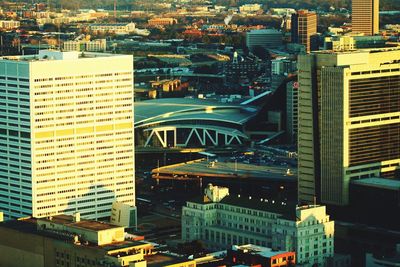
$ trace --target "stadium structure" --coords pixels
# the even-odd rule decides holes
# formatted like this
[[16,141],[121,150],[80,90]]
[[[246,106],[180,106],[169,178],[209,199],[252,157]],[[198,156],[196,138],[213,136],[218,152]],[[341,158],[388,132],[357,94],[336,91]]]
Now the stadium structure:
[[256,117],[259,111],[259,107],[255,106],[219,102],[210,100],[190,98],[166,98],[135,102],[135,116],[134,118],[136,146],[143,147],[152,147],[173,148],[221,146],[240,145],[249,140],[249,136],[246,133],[245,128],[247,123]]

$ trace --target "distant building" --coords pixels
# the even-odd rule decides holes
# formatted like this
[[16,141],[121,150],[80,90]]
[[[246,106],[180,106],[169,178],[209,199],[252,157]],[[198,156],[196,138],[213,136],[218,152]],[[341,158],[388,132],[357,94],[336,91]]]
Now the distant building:
[[260,65],[256,59],[245,58],[239,57],[235,51],[232,61],[227,62],[223,64],[223,72],[226,77],[226,81],[229,83],[237,84],[245,82],[249,82],[249,79],[255,78],[260,71]]
[[119,34],[127,34],[135,31],[135,23],[96,23],[94,24],[90,24],[89,27],[92,32],[105,32]]
[[228,261],[235,265],[244,264],[250,266],[275,267],[294,266],[296,261],[295,256],[296,252],[292,252],[273,250],[269,248],[257,246],[250,244],[238,246],[239,245],[233,245],[227,252],[227,257]]
[[290,16],[291,14],[295,14],[296,12],[296,10],[292,8],[271,8],[270,10],[271,14],[281,16]]
[[331,37],[326,37],[324,41],[324,46],[325,50],[342,51],[348,51],[355,50],[356,46],[354,38],[351,36],[333,36]]
[[166,92],[171,92],[180,91],[181,89],[181,80],[179,79],[174,79],[172,80],[166,79],[162,80],[156,81],[151,81],[151,87],[157,89],[161,89],[161,91]]
[[379,0],[352,0],[352,31],[355,32],[363,33],[366,35],[374,35],[379,33]]
[[78,51],[99,52],[105,52],[106,50],[106,39],[99,39],[97,40],[87,40],[67,41],[63,42],[63,50],[66,51]]
[[281,58],[272,59],[271,62],[271,74],[274,75],[283,75],[287,76],[290,73],[292,73],[296,71],[297,69],[297,62],[288,58],[284,57],[279,57]]
[[260,4],[246,4],[239,7],[240,14],[241,13],[251,13],[256,12],[260,10],[262,10],[262,5]]
[[0,29],[11,30],[11,29],[15,29],[20,27],[20,21],[8,20],[0,20]]
[[273,249],[296,252],[297,264],[301,266],[308,266],[321,265],[334,255],[334,222],[330,220],[325,210],[325,206],[303,206],[297,207],[283,203],[278,203],[271,199],[254,198],[237,195],[229,195],[229,190],[209,184],[201,198],[193,201],[188,201],[186,205],[182,210],[182,237],[183,241],[202,240],[210,249],[224,249],[236,244],[241,245],[250,243],[260,246],[269,247]]
[[278,30],[274,29],[263,29],[259,30],[253,30],[249,32],[246,33],[246,45],[249,49],[250,51],[254,51],[255,46],[260,46],[266,49],[273,48],[277,48],[281,46],[282,46],[283,41],[283,37],[282,33]]
[[400,24],[387,24],[386,26],[385,24],[385,29],[388,30],[396,32],[400,32]]
[[148,20],[148,24],[151,26],[162,26],[173,25],[178,23],[177,19],[173,18],[153,18]]
[[334,36],[325,38],[324,43],[325,50],[342,51],[350,51],[358,49],[369,48],[381,48],[386,46],[386,39],[382,36],[370,36],[356,35],[350,34],[352,35]]
[[305,46],[307,52],[313,51],[318,49],[317,32],[317,17],[316,13],[305,10],[299,10],[297,13],[292,15],[291,20],[291,39],[292,43],[296,43],[301,44]]

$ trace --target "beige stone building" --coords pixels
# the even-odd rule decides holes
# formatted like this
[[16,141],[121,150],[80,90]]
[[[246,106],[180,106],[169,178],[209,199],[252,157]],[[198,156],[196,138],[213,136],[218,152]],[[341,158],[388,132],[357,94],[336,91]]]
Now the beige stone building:
[[298,207],[269,199],[255,198],[238,195],[230,195],[227,188],[209,185],[205,190],[204,196],[196,200],[188,201],[186,205],[182,210],[182,237],[183,241],[202,240],[210,249],[226,249],[233,245],[252,244],[279,250],[296,252],[297,266],[312,266],[316,263],[321,266],[334,255],[334,223],[326,213],[325,206],[318,206],[310,205]]

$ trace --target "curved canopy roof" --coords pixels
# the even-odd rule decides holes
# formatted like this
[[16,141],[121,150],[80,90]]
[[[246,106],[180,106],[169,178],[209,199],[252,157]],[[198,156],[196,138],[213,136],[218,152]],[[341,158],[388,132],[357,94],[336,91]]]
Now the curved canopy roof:
[[186,120],[197,120],[226,122],[241,125],[257,114],[258,108],[254,107],[227,103],[227,104],[209,100],[188,98],[163,98],[165,99],[146,100],[148,101],[135,102],[135,127],[142,127],[158,123],[162,123]]

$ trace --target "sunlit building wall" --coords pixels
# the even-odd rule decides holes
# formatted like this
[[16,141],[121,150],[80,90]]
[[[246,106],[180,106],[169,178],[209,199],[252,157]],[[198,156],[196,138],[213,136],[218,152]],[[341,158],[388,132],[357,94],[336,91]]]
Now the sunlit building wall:
[[135,205],[134,170],[133,90],[133,61],[132,56],[72,52],[40,51],[39,55],[7,57],[0,59],[0,92],[3,100],[0,104],[0,158],[0,210],[4,211],[6,220],[29,215],[37,217],[49,216],[62,213],[70,214],[80,212],[83,217],[93,219],[111,216],[111,205],[114,200],[131,205]]
[[317,52],[299,57],[299,109],[298,150],[299,202],[304,203],[314,203],[315,198],[323,203],[338,205],[347,205],[349,201],[349,184],[351,180],[372,177],[394,178],[400,165],[400,49],[396,48],[384,48],[347,52]]
[[366,35],[373,35],[379,33],[379,0],[352,0],[352,31],[355,32],[363,33]]

